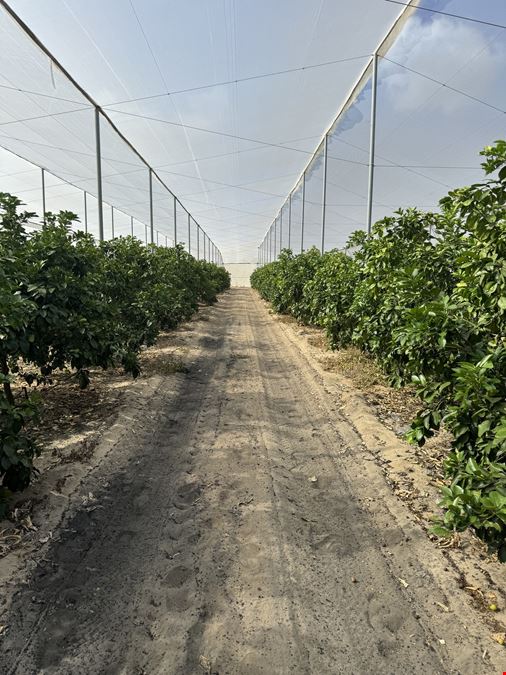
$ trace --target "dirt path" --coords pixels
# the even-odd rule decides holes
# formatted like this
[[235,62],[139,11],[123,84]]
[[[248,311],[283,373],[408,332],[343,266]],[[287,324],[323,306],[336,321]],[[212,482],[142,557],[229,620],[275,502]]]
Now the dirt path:
[[[42,673],[191,675],[199,673],[240,674],[419,674],[491,672],[481,660],[482,646],[468,641],[459,617],[433,609],[427,595],[442,597],[429,569],[404,551],[410,539],[396,521],[388,522],[386,487],[384,501],[373,476],[357,469],[364,453],[359,436],[317,379],[306,359],[249,289],[232,289],[213,310],[201,343],[200,356],[183,379],[176,398],[161,390],[152,403],[148,424],[136,430],[89,475],[81,489],[83,499],[64,521],[27,582],[15,595],[8,615],[1,620],[9,627],[1,643],[0,672],[24,675]],[[377,519],[366,502],[379,498]]]

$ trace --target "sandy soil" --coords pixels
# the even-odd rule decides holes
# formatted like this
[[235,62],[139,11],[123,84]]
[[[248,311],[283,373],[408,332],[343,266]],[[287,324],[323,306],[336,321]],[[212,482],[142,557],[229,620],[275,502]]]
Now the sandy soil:
[[[64,463],[49,469],[33,489],[34,500],[47,489],[49,496],[31,512],[34,534],[1,562],[0,672],[20,674],[230,674],[447,673],[478,674],[504,671],[506,650],[491,639],[491,632],[501,630],[501,611],[492,624],[470,595],[462,578],[464,560],[452,559],[429,540],[420,519],[395,492],[384,464],[409,461],[402,441],[379,421],[358,391],[338,375],[323,369],[298,327],[277,322],[251,289],[232,289],[208,313],[209,321],[194,321],[176,333],[167,349],[178,348],[185,367],[159,367],[160,354],[152,353],[153,372],[128,387],[93,450],[78,464]],[[504,589],[504,576],[491,562],[484,592]],[[65,471],[65,480],[54,489],[58,471]]]

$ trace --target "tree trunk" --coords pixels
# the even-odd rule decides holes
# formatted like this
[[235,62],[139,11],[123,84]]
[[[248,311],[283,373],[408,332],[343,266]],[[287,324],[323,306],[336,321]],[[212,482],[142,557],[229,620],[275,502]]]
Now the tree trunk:
[[[3,388],[4,394],[9,404],[13,406],[15,405],[15,402],[10,383],[8,382],[3,382]],[[1,371],[3,375],[8,376],[9,374],[9,369],[6,357],[2,356],[0,359],[0,365]]]

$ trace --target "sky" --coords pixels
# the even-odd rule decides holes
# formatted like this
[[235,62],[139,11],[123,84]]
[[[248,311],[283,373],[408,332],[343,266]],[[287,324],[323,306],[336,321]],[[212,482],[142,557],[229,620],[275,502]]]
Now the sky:
[[[255,262],[260,242],[380,41],[403,8],[385,0],[194,0],[182,3],[170,0],[43,0],[13,0],[9,3],[60,62],[104,110],[219,247],[227,263]],[[506,30],[417,9],[379,64],[374,215],[378,219],[401,205],[432,207],[449,188],[480,178],[478,150],[505,134],[506,85]],[[0,110],[0,144],[58,173],[46,176],[48,209],[74,208],[83,220],[82,190],[64,183],[68,180],[93,195],[95,182],[93,110],[6,17],[0,17],[2,44],[0,82],[4,87]],[[371,89],[369,82],[333,128],[328,140],[326,247],[342,246],[350,232],[365,225]],[[131,215],[135,216],[135,234],[144,236],[144,223],[148,222],[148,179],[143,164],[106,128],[101,141],[104,158],[104,199],[119,209],[115,217],[116,234],[129,232]],[[13,191],[40,212],[40,172],[4,151],[0,155],[1,189]],[[420,5],[486,22],[506,24],[505,0],[421,0]],[[320,152],[306,177],[305,246],[320,243],[323,164]],[[172,237],[173,213],[166,189],[156,181],[153,188],[156,228]],[[323,63],[328,65],[217,86],[208,85]],[[87,205],[91,231],[96,225],[96,203],[90,195]],[[56,116],[12,124],[17,121],[50,113]],[[294,225],[292,245],[298,247],[301,241]],[[8,90],[7,86],[37,92],[33,94]]]

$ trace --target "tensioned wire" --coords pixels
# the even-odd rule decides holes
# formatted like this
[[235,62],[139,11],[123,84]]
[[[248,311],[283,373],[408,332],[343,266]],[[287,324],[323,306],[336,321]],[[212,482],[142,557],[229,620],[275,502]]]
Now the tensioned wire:
[[[448,189],[452,189],[450,185],[420,172],[415,170],[420,168],[433,169],[463,169],[476,170],[476,167],[441,166],[433,165],[402,165],[382,156],[377,153],[377,157],[390,163],[384,165],[375,163],[376,168],[400,168],[405,169],[425,179],[440,185]],[[482,104],[503,114],[506,112],[500,108],[468,93],[451,86],[447,82],[443,82],[396,61],[385,56],[382,56],[383,59],[411,72],[440,85],[440,88],[446,88],[454,92],[462,95],[474,101]],[[339,138],[334,139],[364,152],[369,152],[365,149]],[[466,66],[463,66],[453,74],[450,79],[452,79]],[[417,109],[421,108],[429,99],[426,99]],[[468,60],[470,63],[477,55]],[[434,93],[427,97],[432,98]],[[395,131],[394,129],[389,136],[391,136]],[[328,158],[333,158],[329,153]]]
[[[62,70],[66,80],[81,92],[85,98],[89,100],[92,105],[87,106],[82,110],[93,110],[91,109],[101,110],[89,96],[72,78],[58,62],[56,62],[52,56],[24,22],[13,12],[7,3],[2,0],[1,4],[7,11],[10,16],[18,25],[26,37],[35,43],[38,48],[42,50],[50,60],[51,63],[55,63]],[[149,166],[142,157],[116,128],[107,116],[103,113],[108,124],[108,126],[118,139],[122,141],[126,149],[139,157],[139,159],[149,170]],[[86,144],[85,140],[78,135],[72,130],[67,127],[61,122],[59,122],[64,129],[86,147],[91,147]],[[52,113],[49,117],[53,118],[61,115],[80,111],[75,110]],[[40,107],[38,103],[30,97],[37,95],[24,92],[35,106]],[[8,122],[0,123],[1,127],[16,122],[12,120]],[[46,114],[38,116],[38,119],[42,119],[48,116]],[[5,148],[16,155],[18,154],[10,148]],[[20,140],[27,145],[30,141],[25,140]],[[31,128],[31,131],[37,133],[40,137],[40,133]],[[167,193],[172,193],[166,187]],[[13,82],[8,84],[13,86]],[[27,119],[25,122],[32,121]],[[177,196],[175,201],[178,202]],[[155,173],[155,179],[157,177]]]
[[[255,143],[268,147],[273,147],[305,154],[313,154],[313,151],[308,151],[291,146],[243,136],[237,135],[215,130],[163,119],[151,116],[120,110],[110,108],[110,112],[161,123],[169,125],[197,131]],[[459,89],[452,87],[441,81],[388,58],[389,57],[381,57],[400,67],[419,75],[452,91],[506,115],[506,111],[481,99]],[[18,120],[12,120],[0,123],[0,127],[21,122],[26,122],[53,116],[62,115],[88,109],[90,108],[86,107],[81,109],[57,112]],[[362,162],[342,157],[333,156],[329,155],[329,158],[353,164],[359,164],[367,166],[368,162]],[[404,165],[407,169],[409,165]]]
[[[422,10],[429,12],[476,23],[499,28],[506,29],[506,25],[496,23],[456,14],[417,5],[416,8]],[[410,5],[399,0],[384,0],[388,2],[406,7]]]
[[[456,92],[467,96],[473,100],[477,101],[486,105],[501,112],[501,113],[505,113],[501,109],[486,102],[482,100],[472,96],[454,88],[450,88]],[[414,70],[407,67],[402,64],[396,64],[408,70],[409,70],[429,79],[435,82],[437,82],[443,86],[448,86],[444,84],[446,83],[442,83],[437,80],[436,79]],[[418,165],[415,167],[414,165],[412,168],[465,168],[474,169],[474,167],[425,167],[422,165]],[[410,168],[408,165],[403,165],[392,163],[394,167],[405,168]],[[54,113],[48,116],[52,117],[57,115],[60,114],[64,114],[67,112],[78,112],[75,110],[71,111],[65,111],[61,113]],[[263,75],[257,76],[253,76],[250,78],[244,78],[247,79],[251,79],[259,77],[268,76],[269,76],[269,74],[265,74]],[[303,67],[296,70],[302,70],[306,68],[313,67],[317,67],[315,66],[311,66],[307,67]],[[126,114],[130,114],[123,111],[117,111],[115,112]],[[279,145],[277,144],[268,144],[270,145],[274,145],[274,147],[279,147]],[[260,141],[257,141],[253,139],[250,141],[260,143]],[[216,85],[206,85],[209,86],[217,86],[218,82]],[[4,124],[9,124],[13,122],[8,122]],[[363,162],[365,163],[361,163],[361,164],[366,165],[367,163]],[[342,159],[337,157],[333,159]],[[301,150],[299,149],[295,149],[300,152]],[[180,125],[185,127],[188,125]],[[209,130],[201,130],[204,131],[211,131]],[[159,121],[163,121],[165,120],[157,120]],[[423,174],[419,174],[424,177]],[[426,8],[420,8],[423,9],[428,9]],[[111,160],[114,161],[119,161],[117,160]],[[397,3],[400,4],[404,4],[402,3]],[[463,18],[461,17],[456,17],[459,18]],[[34,118],[29,118],[32,119],[36,119]],[[232,187],[236,187],[234,186],[229,186]],[[357,57],[355,58],[359,58],[361,57]],[[29,121],[28,119],[25,121]],[[342,158],[345,162],[344,158]],[[348,160],[346,161],[350,161],[352,160]],[[395,63],[397,62],[392,61]],[[500,27],[502,26],[497,26]],[[218,133],[220,132],[215,132]],[[90,155],[92,154],[91,152]],[[388,161],[390,160],[385,160]],[[376,165],[379,166],[381,165]],[[387,166],[389,165],[384,165]]]
[[[129,0],[129,3],[136,20],[156,67],[164,87],[167,89],[167,83],[161,68],[149,41],[148,37],[133,4],[133,0]],[[202,188],[206,191],[203,179],[200,175],[200,168],[196,159],[189,135],[186,128],[183,127],[183,130],[187,146],[192,157],[192,162],[201,182]],[[182,119],[178,109],[173,100],[172,102],[174,109],[181,123],[182,123]],[[169,149],[165,146],[166,153],[169,153]]]

